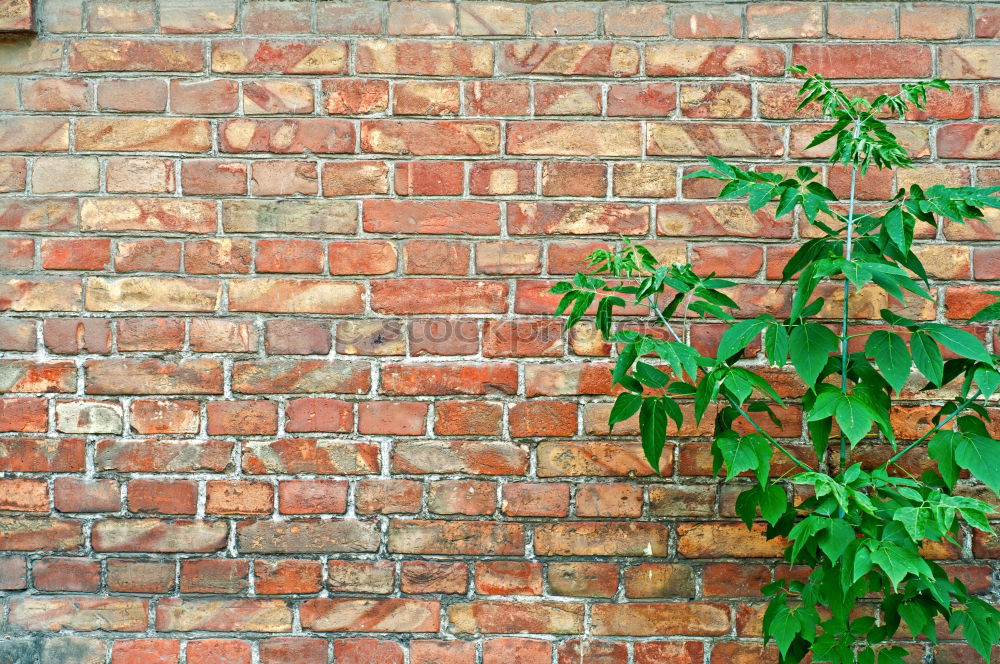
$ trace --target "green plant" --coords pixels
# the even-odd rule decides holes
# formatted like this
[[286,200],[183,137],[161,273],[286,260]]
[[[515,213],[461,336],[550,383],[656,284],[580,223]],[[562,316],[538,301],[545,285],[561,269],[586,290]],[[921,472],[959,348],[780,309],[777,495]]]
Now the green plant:
[[[995,493],[1000,489],[1000,444],[988,436],[986,403],[1000,385],[998,361],[971,332],[942,323],[913,320],[883,308],[879,329],[852,330],[848,298],[859,289],[880,289],[901,303],[906,296],[931,299],[927,275],[912,247],[916,225],[983,218],[983,207],[1000,208],[999,188],[912,187],[900,191],[880,211],[857,213],[854,184],[870,168],[908,168],[912,161],[881,117],[903,116],[910,107],[924,108],[928,88],[949,89],[943,80],[902,85],[899,94],[868,100],[850,97],[822,77],[795,66],[790,72],[807,77],[799,93],[801,106],[818,103],[834,125],[816,135],[809,148],[833,140],[831,162],[845,165],[851,172],[851,196],[842,203],[809,166],[798,167],[795,178],[738,168],[710,157],[711,168],[688,176],[723,181],[720,199],[745,198],[752,212],[773,203],[776,217],[799,214],[820,233],[802,244],[785,266],[782,281],[795,279],[796,288],[787,319],[764,315],[736,321],[732,313],[740,308],[724,291],[737,284],[711,275],[698,276],[689,265],[660,265],[648,249],[626,240],[614,251],[594,251],[589,260],[594,270],[551,289],[562,296],[557,312],[570,328],[595,308],[595,323],[602,336],[619,347],[612,381],[623,388],[610,413],[610,426],[637,415],[642,446],[653,469],[658,468],[670,421],[680,428],[688,402],[697,421],[714,411],[713,455],[716,474],[725,466],[727,480],[751,474],[753,483],[740,494],[735,509],[750,528],[759,515],[766,524],[766,538],[786,538],[785,561],[811,568],[807,582],[779,580],[762,588],[769,603],[763,619],[764,638],[776,640],[782,662],[799,662],[810,652],[814,662],[901,664],[905,649],[888,645],[904,621],[911,634],[935,641],[935,620],[942,620],[985,657],[1000,638],[1000,612],[919,552],[922,541],[958,543],[963,527],[989,531],[990,505],[954,491],[963,469]],[[746,347],[763,336],[763,358],[769,366],[790,367],[806,385],[801,408],[818,462],[808,463],[751,418],[755,412],[780,423],[771,406],[785,406],[776,389],[742,360]],[[917,391],[949,387],[955,396],[939,407],[930,431],[904,445],[896,439],[889,416],[893,398],[900,399],[914,367],[927,383]],[[728,322],[715,358],[703,356],[683,339],[688,315]],[[877,468],[850,461],[855,445],[871,434],[893,450]],[[616,307],[644,306],[661,333],[643,333],[616,324]],[[843,306],[838,320],[822,322],[826,307],[816,288],[827,279],[843,286]],[[916,478],[898,470],[901,458],[922,445],[938,468]],[[993,304],[971,318],[970,323],[1000,319],[1000,304]],[[773,454],[786,456],[792,470],[776,478],[771,469]],[[786,484],[809,496],[797,503],[788,501]],[[866,338],[863,351],[849,352],[850,339]],[[944,361],[940,345],[958,357]],[[870,603],[876,611],[856,610]]]

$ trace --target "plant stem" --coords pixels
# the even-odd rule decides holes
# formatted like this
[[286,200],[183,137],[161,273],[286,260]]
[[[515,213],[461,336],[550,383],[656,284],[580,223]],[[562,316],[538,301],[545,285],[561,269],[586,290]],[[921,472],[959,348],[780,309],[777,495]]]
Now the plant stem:
[[968,398],[951,414],[922,436],[910,444],[885,462],[881,467],[886,468],[894,463],[915,447],[936,433],[949,423],[965,410],[969,404],[982,395],[981,391],[977,391],[974,395]]
[[[763,436],[776,448],[802,469],[811,472],[814,470],[793,455],[770,435],[761,428],[745,411],[736,400],[723,389],[722,394],[727,400],[739,413],[746,420]],[[668,331],[676,341],[681,342],[681,340],[671,327],[669,323],[655,303],[653,296],[649,297],[650,306],[657,315]]]
[[[848,385],[847,373],[848,325],[850,284],[849,279],[844,279],[842,325],[840,339],[840,346],[842,370],[841,390],[846,396]],[[849,263],[852,257],[852,246],[854,223],[854,213],[856,194],[856,182],[858,167],[856,163],[852,165],[845,247],[845,260]],[[842,470],[845,466],[847,454],[847,443],[846,436],[842,433],[840,437],[840,463]],[[856,119],[853,131],[853,136],[856,141],[860,132],[860,121]]]

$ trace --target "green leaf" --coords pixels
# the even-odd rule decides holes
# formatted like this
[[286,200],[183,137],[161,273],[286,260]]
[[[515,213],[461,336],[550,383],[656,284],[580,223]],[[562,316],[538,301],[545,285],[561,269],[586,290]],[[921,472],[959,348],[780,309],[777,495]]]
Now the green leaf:
[[941,354],[936,342],[924,333],[914,333],[911,338],[910,346],[914,363],[919,371],[934,385],[940,387],[942,384],[944,365]]
[[958,479],[959,471],[955,458],[958,444],[965,437],[958,432],[948,431],[940,431],[928,442],[928,454],[931,459],[937,462],[939,472],[947,485],[952,488]]
[[633,416],[639,411],[643,401],[642,395],[628,392],[624,392],[618,396],[612,409],[609,415],[609,428],[613,428],[614,425],[628,419]]
[[970,610],[963,613],[962,620],[962,634],[969,644],[988,662],[991,658],[992,649],[1000,640],[1000,623],[995,615],[990,616]]
[[799,623],[795,616],[790,611],[786,605],[773,618],[770,623],[768,633],[776,642],[783,657],[787,654],[791,645],[799,631]]
[[976,383],[983,395],[984,400],[988,401],[993,394],[1000,386],[1000,372],[992,368],[979,366],[974,372],[974,378]]
[[768,325],[766,329],[764,337],[764,346],[765,354],[770,365],[780,367],[784,366],[788,356],[789,342],[789,337],[787,332],[785,326],[779,323]]
[[829,520],[825,530],[821,532],[818,538],[819,547],[832,562],[836,562],[840,560],[848,546],[856,539],[855,529],[847,521],[838,518]]
[[902,206],[895,206],[888,211],[883,218],[883,224],[887,233],[892,241],[901,251],[905,252],[909,250],[906,234],[904,228]]
[[874,359],[883,376],[896,392],[900,392],[910,374],[911,358],[905,342],[899,335],[882,330],[878,330],[871,334],[866,344],[866,353]]
[[787,498],[784,490],[780,485],[772,484],[765,488],[760,497],[760,506],[761,514],[766,521],[772,525],[776,524],[780,518],[784,515],[787,507]]
[[921,327],[935,340],[949,350],[963,357],[992,365],[992,358],[983,345],[976,337],[967,331],[941,324],[927,324]]
[[791,336],[791,358],[793,365],[808,387],[814,386],[819,375],[827,363],[829,355],[837,350],[839,342],[837,335],[823,325],[812,323],[808,323],[794,327]]
[[657,368],[642,361],[638,361],[635,365],[633,373],[634,377],[641,383],[646,386],[655,389],[661,389],[670,383],[670,379],[664,372]]
[[720,341],[717,356],[721,360],[726,360],[732,356],[743,351],[750,342],[760,334],[761,330],[768,326],[769,320],[752,319],[739,322],[729,327],[723,334]]
[[727,479],[731,479],[746,471],[754,471],[762,485],[766,480],[770,470],[771,448],[767,440],[756,434],[740,436],[731,431],[727,431],[715,440],[715,444],[721,453],[727,467]]
[[889,578],[895,589],[899,584],[909,573],[927,578],[932,576],[929,566],[917,553],[888,541],[883,541],[871,552],[871,559],[873,563],[878,565]]
[[835,416],[837,423],[852,445],[856,445],[870,431],[873,421],[868,408],[858,399],[852,395],[848,396],[839,402],[836,411]]
[[642,445],[647,460],[655,471],[659,472],[660,460],[665,443],[667,420],[666,411],[659,397],[651,397],[644,399],[639,412],[639,422]]
[[958,465],[970,471],[972,475],[984,483],[995,493],[1000,493],[1000,449],[1000,443],[980,434],[972,433],[961,438],[957,445],[955,452],[955,460]]
[[870,550],[865,546],[860,546],[855,556],[852,579],[852,583],[856,582],[866,574],[872,570],[873,566]]
[[788,533],[787,538],[793,542],[792,546],[789,552],[789,563],[793,563],[798,559],[798,555],[808,542],[810,538],[826,527],[827,519],[821,517],[814,514],[807,517],[801,521]]

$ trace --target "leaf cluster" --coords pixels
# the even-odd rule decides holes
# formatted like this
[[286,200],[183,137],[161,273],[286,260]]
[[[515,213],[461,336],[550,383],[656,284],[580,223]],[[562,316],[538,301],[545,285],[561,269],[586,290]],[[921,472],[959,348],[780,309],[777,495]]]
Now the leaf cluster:
[[[748,171],[709,157],[710,168],[688,176],[724,181],[720,199],[744,199],[753,212],[771,205],[775,216],[798,215],[819,230],[819,236],[803,243],[784,267],[781,280],[796,283],[788,316],[738,319],[738,304],[725,292],[737,284],[714,275],[700,276],[687,264],[662,265],[648,249],[625,239],[616,249],[593,252],[589,271],[551,289],[562,297],[556,312],[571,326],[591,315],[602,336],[619,348],[611,379],[623,389],[609,413],[610,427],[637,415],[643,451],[655,470],[672,427],[681,428],[688,412],[697,422],[712,417],[714,473],[725,472],[727,481],[750,482],[736,502],[736,511],[748,527],[763,518],[767,538],[786,538],[785,561],[811,568],[808,582],[781,580],[763,588],[769,601],[763,633],[778,644],[782,662],[798,662],[810,654],[815,662],[878,664],[903,662],[904,649],[886,646],[904,621],[911,634],[936,641],[936,620],[958,630],[983,657],[1000,638],[1000,612],[919,552],[924,541],[959,543],[967,528],[991,532],[992,506],[959,493],[962,474],[1000,493],[1000,444],[989,434],[987,403],[1000,387],[1000,360],[973,333],[943,323],[912,320],[886,307],[864,332],[852,333],[849,306],[851,292],[877,288],[899,303],[910,297],[932,299],[929,277],[913,247],[917,224],[964,223],[1000,206],[999,188],[916,186],[898,192],[882,210],[856,215],[853,196],[841,202],[809,166],[800,166],[793,177]],[[831,162],[849,165],[853,179],[868,168],[909,167],[910,160],[880,115],[903,115],[912,107],[922,108],[929,88],[948,89],[941,80],[903,85],[897,95],[854,100],[824,78],[813,75],[801,86],[802,106],[816,102],[835,123],[815,137],[812,146],[834,141]],[[794,436],[774,436],[760,423],[767,417],[780,428],[784,398],[745,355],[760,340],[765,364],[794,372],[806,387],[800,403],[816,462],[803,455]],[[952,385],[955,396],[938,407],[929,431],[903,446],[890,418],[894,402]],[[703,355],[685,340],[691,315],[726,325],[714,357]],[[937,467],[914,478],[898,462],[915,448],[924,446]],[[852,450],[865,439],[886,447],[882,463],[873,467],[850,461]],[[645,327],[619,325],[625,307],[649,310]],[[843,290],[839,328],[826,302],[831,284]],[[1000,301],[969,318],[971,323],[1000,320]],[[796,504],[787,498],[790,485],[809,497]],[[857,611],[868,603],[878,611]],[[942,348],[956,356],[945,361]],[[853,350],[847,343],[864,338]]]

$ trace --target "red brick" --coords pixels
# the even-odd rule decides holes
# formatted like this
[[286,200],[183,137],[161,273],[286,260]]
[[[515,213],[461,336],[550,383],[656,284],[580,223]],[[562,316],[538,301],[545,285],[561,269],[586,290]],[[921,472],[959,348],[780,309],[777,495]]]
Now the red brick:
[[481,561],[476,564],[475,577],[477,595],[542,595],[542,564],[523,561],[514,561],[500,560],[498,561]]
[[0,480],[0,512],[48,512],[48,486],[44,480],[27,478],[6,478]]
[[325,111],[332,115],[354,115],[367,114],[385,111],[388,107],[388,81],[376,79],[341,79],[323,80],[322,85],[323,98]]
[[310,32],[310,17],[308,12],[302,12],[296,5],[289,6],[283,3],[268,1],[259,1],[248,5],[243,14],[243,33],[248,34],[262,34],[297,33]]
[[115,258],[115,271],[120,272],[150,271],[165,272],[180,272],[182,246],[180,242],[155,239],[148,240],[119,240],[117,247],[117,252]]
[[165,514],[192,514],[196,513],[198,488],[196,482],[185,480],[162,480],[134,479],[128,482],[128,500],[129,510],[133,512],[147,512]]
[[597,162],[545,162],[542,166],[541,182],[542,194],[546,196],[571,196],[602,197],[606,195],[607,189],[607,169],[605,164]]
[[428,406],[425,402],[402,402],[375,401],[359,404],[359,433],[365,434],[388,435],[420,435],[424,433]]
[[577,433],[577,405],[573,403],[538,401],[514,404],[510,409],[509,416],[511,435],[515,437],[548,436],[571,436]]
[[391,35],[453,35],[456,30],[456,9],[453,3],[445,1],[438,1],[418,0],[418,1],[390,3],[388,10],[387,33]]
[[251,152],[271,152],[285,154],[311,152],[320,154],[349,153],[354,151],[355,136],[353,125],[348,121],[330,118],[272,119],[258,119],[242,118],[224,121],[219,128],[220,151],[232,153]]
[[338,662],[345,664],[403,664],[403,650],[398,643],[391,641],[384,641],[368,638],[355,638],[353,639],[340,639],[333,641],[334,656]]
[[880,62],[880,75],[891,78],[908,78],[929,76],[931,72],[931,53],[929,47],[915,44],[853,44],[849,45],[829,44],[820,45],[796,44],[793,48],[793,61],[798,65],[804,66],[812,73],[831,78],[871,78],[870,62]]
[[310,594],[318,592],[322,586],[322,566],[320,561],[308,560],[291,560],[284,559],[271,561],[256,560],[254,564],[255,590],[256,594]]
[[256,349],[258,336],[257,332],[249,321],[229,320],[217,320],[198,318],[191,321],[189,333],[189,338],[191,349],[196,352],[248,352]]
[[245,591],[248,586],[249,563],[245,560],[199,559],[181,560],[180,569],[180,593],[239,593]]
[[27,586],[27,569],[25,559],[19,556],[5,556],[0,559],[0,589],[5,590],[24,590]]
[[256,514],[270,514],[273,510],[273,498],[274,492],[273,485],[266,482],[244,481],[220,481],[208,481],[206,485],[206,513],[213,514],[239,515]]
[[437,76],[490,76],[493,71],[493,50],[491,45],[467,41],[427,40],[400,40],[392,42],[380,40],[376,41],[359,41],[356,45],[355,68],[358,73],[370,73]]
[[327,643],[326,639],[281,637],[279,638],[271,638],[260,641],[259,649],[261,664],[327,664]]
[[43,111],[77,111],[89,109],[92,98],[91,85],[87,80],[73,78],[45,78],[31,81],[24,81],[21,86],[22,104],[26,110]]
[[120,508],[120,494],[118,481],[111,479],[96,479],[92,480],[60,477],[55,480],[53,493],[55,509],[62,512],[117,512]]
[[248,190],[247,179],[247,167],[245,163],[222,160],[185,160],[182,164],[182,170],[181,174],[183,189],[186,194],[246,194]]
[[123,112],[163,112],[167,105],[167,87],[164,81],[150,78],[134,79],[105,80],[100,82],[97,89],[97,104],[99,109]]
[[396,163],[395,171],[394,188],[397,195],[447,196],[457,196],[462,194],[464,182],[464,166],[461,162],[441,161],[417,161]]
[[642,515],[643,499],[641,487],[627,484],[593,484],[578,487],[576,494],[576,515],[582,517],[638,517]]
[[409,651],[411,664],[474,664],[476,660],[476,649],[474,643],[458,640],[414,640],[410,642]]
[[217,114],[226,114],[234,112],[238,105],[238,84],[236,80],[220,79],[171,79],[170,84],[170,100],[171,110],[176,113],[188,115]]
[[359,481],[356,491],[356,509],[359,514],[368,514],[415,513],[421,510],[422,485],[414,480],[396,479],[378,480],[374,479]]
[[950,6],[936,3],[932,4],[910,4],[900,8],[900,38],[933,39],[952,39],[969,37],[969,12],[967,7],[961,6]]
[[48,408],[46,399],[26,398],[0,398],[0,432],[45,432],[48,428]]
[[856,5],[842,4],[828,5],[827,31],[830,36],[851,39],[893,39],[897,36],[895,7],[870,3]]
[[738,6],[733,5],[697,3],[699,5],[687,6],[680,5],[672,7],[671,13],[674,36],[680,38],[716,38],[741,37],[741,16]]
[[659,42],[646,46],[646,75],[662,77],[685,76],[712,77],[739,74],[754,76],[780,76],[783,70],[785,54],[782,49],[772,46],[758,46],[742,44],[730,45],[716,45],[698,42]]
[[345,42],[325,40],[293,41],[261,40],[246,39],[213,42],[211,50],[211,68],[213,72],[250,74],[271,73],[300,74],[344,74],[347,69],[348,48]]
[[530,89],[528,84],[514,81],[475,81],[466,83],[465,97],[467,110],[469,114],[501,117],[506,116],[525,116],[530,114]]
[[483,645],[483,664],[504,664],[511,661],[515,661],[525,664],[547,664],[551,662],[552,656],[552,646],[550,642],[541,640],[510,637],[512,638],[495,638],[485,641]]
[[460,594],[465,593],[467,588],[468,568],[467,563],[448,563],[425,561],[403,561],[400,586],[403,592],[410,594],[437,593],[450,594]]
[[399,81],[394,86],[393,111],[394,115],[453,115],[458,113],[460,108],[460,90],[458,82]]
[[111,652],[112,664],[178,664],[180,660],[180,641],[173,639],[152,639],[121,640],[113,642]]
[[148,318],[144,319],[121,319],[117,320],[118,338],[118,348],[122,351],[139,351],[180,350],[184,342],[184,321],[180,319],[166,318]]
[[558,562],[553,562],[548,565],[547,576],[548,582],[553,594],[561,596],[596,597],[611,597],[615,595],[618,589],[619,568],[616,563]]
[[435,422],[434,427],[436,435],[500,435],[502,426],[502,405],[498,403],[489,403],[470,401],[445,401],[435,404]]
[[293,196],[298,194],[309,195],[318,193],[319,187],[317,163],[310,161],[260,160],[252,163],[251,179],[254,194],[258,196]]
[[418,156],[433,155],[486,155],[499,153],[499,123],[487,121],[465,121],[461,120],[441,121],[397,120],[362,120],[361,125],[361,148],[363,152],[379,154],[410,154]]
[[376,561],[361,561],[355,562],[332,560],[328,564],[328,584],[331,591],[336,592],[361,592],[375,594],[387,594],[392,591],[395,577],[395,564],[391,561],[384,560]]
[[186,664],[250,664],[252,655],[250,642],[231,639],[202,639],[188,642],[186,648]]
[[822,35],[823,5],[811,3],[784,3],[782,4],[755,4],[747,7],[747,36],[751,39],[770,39],[815,38]]
[[110,263],[110,239],[70,239],[46,239],[41,242],[41,262],[43,269],[52,270],[101,270],[107,268]]
[[496,486],[493,482],[473,480],[443,480],[431,482],[428,499],[428,507],[431,512],[441,514],[488,515],[496,512]]
[[510,516],[534,516],[563,517],[568,515],[569,505],[569,485],[562,483],[511,483],[503,486],[501,508],[504,513]]
[[347,508],[347,500],[348,484],[342,480],[282,480],[279,484],[278,492],[279,512],[283,514],[343,514]]

